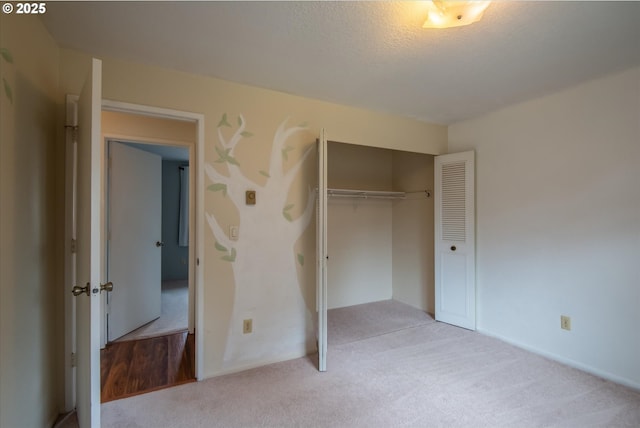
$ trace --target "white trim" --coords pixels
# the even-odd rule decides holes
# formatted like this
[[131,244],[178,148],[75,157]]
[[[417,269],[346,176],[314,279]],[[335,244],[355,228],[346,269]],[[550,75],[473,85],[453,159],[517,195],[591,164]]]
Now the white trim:
[[311,351],[303,348],[298,351],[293,351],[281,356],[273,358],[264,359],[246,364],[241,364],[226,368],[209,374],[205,374],[205,377],[201,380],[214,378],[225,375],[237,373],[256,368],[268,365],[301,358],[308,357]]
[[197,263],[198,259],[201,263],[204,258],[204,238],[196,235],[196,231],[201,233],[204,229],[204,114],[155,107],[103,99],[102,110],[128,113],[161,118],[194,122],[197,128],[195,153],[190,156],[190,165],[196,165],[196,196],[195,201],[196,227],[193,233],[195,251],[189,251],[189,277],[194,278],[195,296],[195,345],[196,349],[195,362],[195,375],[197,380],[202,380],[203,376],[204,346],[204,319],[203,310],[204,306],[203,273],[204,266]]
[[104,110],[115,112],[130,113],[152,117],[176,120],[192,122],[204,121],[204,114],[176,110],[123,102],[111,100],[103,99],[102,108]]
[[626,386],[635,390],[640,391],[640,383],[635,382],[608,372],[603,371],[588,365],[583,364],[574,360],[563,357],[522,343],[477,327],[477,332],[489,337],[497,339],[527,351],[550,359],[560,363],[588,373],[601,378]]
[[[137,136],[133,137],[127,134],[111,133],[104,133],[103,131],[104,140],[114,141],[122,143],[145,144],[160,146],[167,146],[185,148],[194,147],[194,142],[159,138],[139,137]],[[166,119],[169,120],[177,120],[175,119]],[[139,116],[143,115],[137,114]]]
[[324,128],[321,128],[317,145],[318,153],[318,189],[317,226],[316,230],[317,252],[316,304],[318,315],[317,339],[318,355],[318,370],[322,372],[326,371],[327,349],[327,272],[328,268],[327,261],[328,256],[327,251],[327,169],[327,157],[328,151],[326,134]]
[[[205,133],[204,122],[204,115],[200,115],[196,122],[197,130],[196,158],[194,163],[197,165],[197,175],[196,180],[197,184],[196,205],[196,219],[197,229],[203,236],[195,238],[196,251],[196,260],[190,260],[191,265],[195,272],[196,285],[195,301],[196,329],[195,342],[196,350],[195,371],[197,380],[201,380],[204,369],[204,265],[200,263],[204,261],[204,194],[205,190],[204,171],[204,137]],[[190,163],[194,160],[190,158]]]

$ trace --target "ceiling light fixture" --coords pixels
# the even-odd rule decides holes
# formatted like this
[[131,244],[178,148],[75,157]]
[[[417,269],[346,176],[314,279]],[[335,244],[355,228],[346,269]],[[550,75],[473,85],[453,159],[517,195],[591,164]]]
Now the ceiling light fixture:
[[482,18],[483,13],[489,5],[490,1],[457,1],[433,0],[427,3],[428,13],[427,19],[423,25],[423,28],[448,28],[468,25],[478,21]]

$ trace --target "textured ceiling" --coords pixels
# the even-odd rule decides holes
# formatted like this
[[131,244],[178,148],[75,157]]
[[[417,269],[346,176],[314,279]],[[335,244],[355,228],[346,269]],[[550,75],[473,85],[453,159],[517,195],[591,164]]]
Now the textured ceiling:
[[640,64],[640,2],[552,2],[500,1],[492,3],[480,22],[467,27],[439,30],[420,28],[426,16],[424,2],[90,2],[49,2],[43,20],[55,40],[62,46],[101,56],[120,58],[219,78],[280,91],[414,118],[428,122],[446,124],[477,116],[510,104],[544,95],[583,81]]

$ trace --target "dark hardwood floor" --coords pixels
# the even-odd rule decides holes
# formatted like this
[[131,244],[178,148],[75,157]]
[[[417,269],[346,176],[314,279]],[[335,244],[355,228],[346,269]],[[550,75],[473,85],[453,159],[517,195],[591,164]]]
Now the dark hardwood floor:
[[107,345],[105,349],[101,350],[101,402],[106,402],[185,383],[195,381],[195,344],[194,335],[189,335],[186,331],[169,335],[146,339],[112,343]]

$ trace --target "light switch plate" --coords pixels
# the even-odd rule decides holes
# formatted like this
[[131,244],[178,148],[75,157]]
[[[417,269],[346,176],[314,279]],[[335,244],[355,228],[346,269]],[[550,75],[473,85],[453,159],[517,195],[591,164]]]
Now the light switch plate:
[[243,320],[243,334],[247,334],[252,333],[252,319],[247,319]]
[[237,241],[239,236],[239,226],[232,225],[230,226],[229,227],[229,238],[232,240]]

